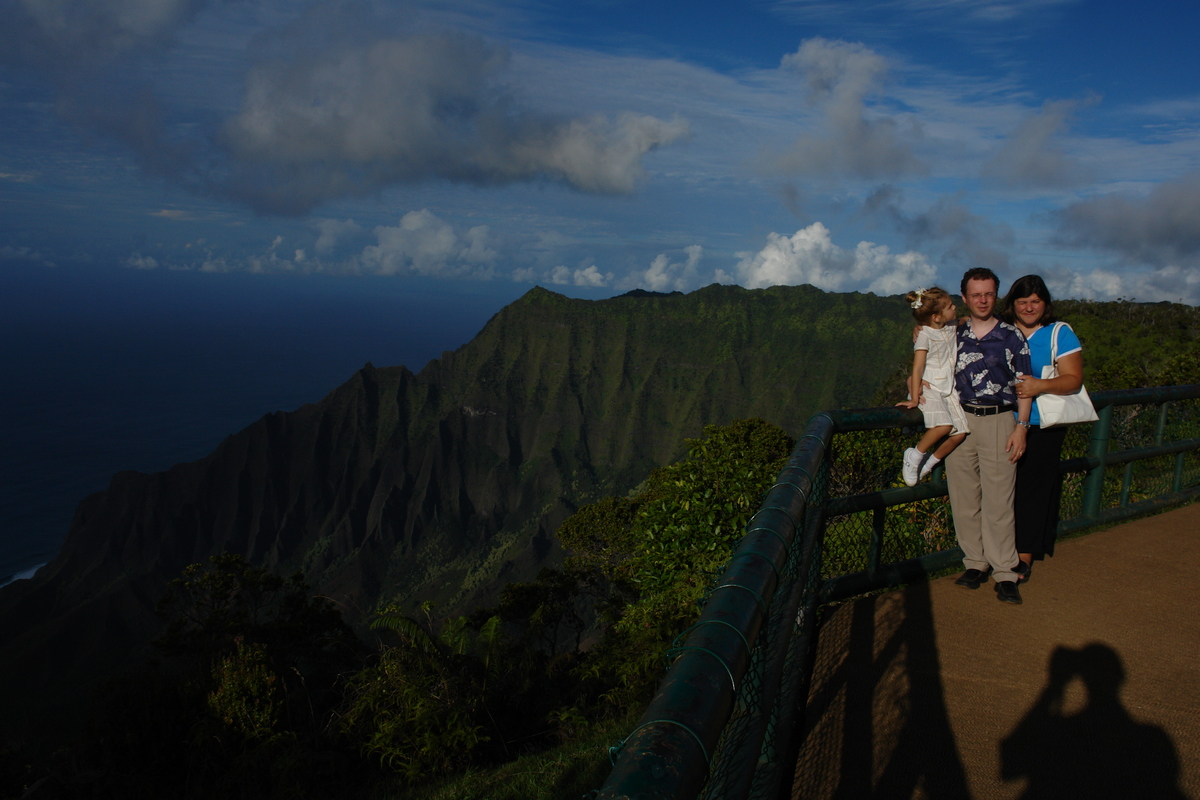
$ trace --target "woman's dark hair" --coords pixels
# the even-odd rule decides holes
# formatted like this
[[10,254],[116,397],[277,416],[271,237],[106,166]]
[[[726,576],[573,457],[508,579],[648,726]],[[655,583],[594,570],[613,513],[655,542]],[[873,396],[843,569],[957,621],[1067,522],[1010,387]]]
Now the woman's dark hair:
[[1014,307],[1016,300],[1036,295],[1046,303],[1042,316],[1038,321],[1040,325],[1047,325],[1056,321],[1053,312],[1053,302],[1052,297],[1043,279],[1037,275],[1026,275],[1014,281],[1004,299],[1003,310],[1000,315],[1002,320],[1011,324],[1015,324]]

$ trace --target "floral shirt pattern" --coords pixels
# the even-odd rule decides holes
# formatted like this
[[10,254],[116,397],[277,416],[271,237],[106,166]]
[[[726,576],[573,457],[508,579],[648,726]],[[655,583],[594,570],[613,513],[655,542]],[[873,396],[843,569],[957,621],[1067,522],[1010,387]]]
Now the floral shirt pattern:
[[1015,404],[1017,399],[1014,387],[1017,373],[1032,374],[1029,345],[1014,325],[999,321],[981,340],[976,337],[969,322],[957,327],[957,345],[958,353],[955,371],[956,386],[961,402],[976,405],[1004,405]]

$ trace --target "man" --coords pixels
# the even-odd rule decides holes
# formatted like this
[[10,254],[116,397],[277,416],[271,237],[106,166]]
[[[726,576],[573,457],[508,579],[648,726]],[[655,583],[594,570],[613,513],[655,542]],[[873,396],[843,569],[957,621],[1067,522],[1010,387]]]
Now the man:
[[1024,569],[1016,550],[1013,504],[1017,462],[1024,453],[1032,400],[1016,396],[1017,375],[1031,373],[1030,350],[1016,327],[1000,321],[994,314],[1000,284],[996,275],[984,267],[966,271],[960,287],[969,320],[958,327],[955,381],[962,407],[967,415],[970,434],[945,460],[946,476],[958,542],[964,553],[965,571],[955,584],[976,590],[992,573],[999,601],[1017,604],[1022,602],[1017,586]]

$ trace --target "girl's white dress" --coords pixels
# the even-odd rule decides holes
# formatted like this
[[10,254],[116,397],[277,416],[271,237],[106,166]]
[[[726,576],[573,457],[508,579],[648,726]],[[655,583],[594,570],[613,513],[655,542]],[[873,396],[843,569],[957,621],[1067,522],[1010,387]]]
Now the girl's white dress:
[[955,325],[947,325],[940,329],[925,326],[921,326],[913,349],[928,351],[922,379],[930,385],[921,389],[924,401],[920,406],[927,429],[946,424],[952,426],[951,435],[970,432],[966,416],[960,404],[954,381],[957,341]]

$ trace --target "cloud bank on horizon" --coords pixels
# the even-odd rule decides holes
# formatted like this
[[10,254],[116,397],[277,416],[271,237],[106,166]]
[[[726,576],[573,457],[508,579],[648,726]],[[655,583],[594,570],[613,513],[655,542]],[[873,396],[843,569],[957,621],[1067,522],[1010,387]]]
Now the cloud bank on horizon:
[[[688,291],[713,282],[760,286],[807,283],[828,290],[894,294],[938,282],[952,289],[964,268],[988,265],[1006,279],[1037,271],[1062,296],[1200,302],[1200,91],[1200,67],[1177,15],[1069,0],[951,4],[893,0],[847,5],[805,0],[716,5],[701,15],[615,4],[583,4],[568,14],[526,2],[383,3],[370,0],[251,0],[233,5],[195,0],[0,0],[0,204],[0,260],[34,269],[74,263],[119,263],[129,268],[412,276],[534,283],[602,291]],[[1094,40],[1075,43],[1084,22]]]

